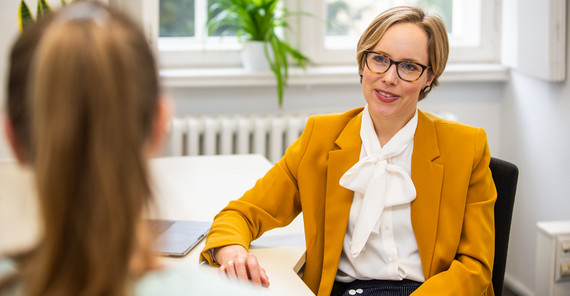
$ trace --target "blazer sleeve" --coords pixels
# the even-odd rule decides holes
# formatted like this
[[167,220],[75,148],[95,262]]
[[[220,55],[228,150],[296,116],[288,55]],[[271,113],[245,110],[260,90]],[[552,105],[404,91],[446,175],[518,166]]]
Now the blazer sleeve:
[[304,130],[300,137],[288,148],[283,158],[272,167],[263,178],[259,179],[253,187],[237,200],[231,201],[214,219],[213,224],[207,236],[205,246],[200,256],[200,262],[207,261],[210,265],[219,266],[214,261],[210,249],[233,244],[241,245],[248,250],[251,242],[259,237],[265,232],[274,228],[283,227],[292,222],[301,211],[301,206],[297,178],[297,170],[307,148],[313,130],[314,118],[309,118]]
[[412,295],[494,295],[491,282],[494,256],[494,206],[497,195],[489,166],[490,160],[490,154],[484,129],[478,129],[476,135],[473,163],[466,196],[463,224],[461,228],[461,233],[455,257],[448,268],[429,277]]

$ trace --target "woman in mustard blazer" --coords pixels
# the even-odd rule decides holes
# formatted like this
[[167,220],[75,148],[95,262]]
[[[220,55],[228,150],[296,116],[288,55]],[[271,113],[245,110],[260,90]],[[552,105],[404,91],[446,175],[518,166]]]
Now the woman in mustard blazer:
[[288,225],[299,213],[303,214],[307,252],[303,280],[317,295],[379,295],[394,291],[407,295],[494,295],[491,283],[494,254],[494,206],[496,192],[489,167],[490,155],[484,130],[442,119],[417,109],[417,103],[434,87],[446,64],[448,52],[447,32],[439,17],[425,15],[422,10],[414,7],[397,7],[382,13],[372,22],[359,41],[357,57],[363,92],[367,105],[344,113],[311,117],[299,139],[291,145],[281,160],[240,199],[233,201],[216,216],[201,257],[213,265],[221,264],[221,271],[233,277],[248,278],[257,284],[268,285],[269,281],[253,255],[246,252],[250,242],[268,230]]

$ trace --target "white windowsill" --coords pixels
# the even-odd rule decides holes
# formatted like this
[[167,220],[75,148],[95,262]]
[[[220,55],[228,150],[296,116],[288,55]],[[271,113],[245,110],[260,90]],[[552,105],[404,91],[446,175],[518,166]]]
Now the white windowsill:
[[[167,69],[159,71],[164,87],[171,88],[225,87],[241,86],[246,87],[275,85],[274,75],[270,72],[248,72],[241,68],[195,68],[191,69]],[[356,66],[320,66],[318,67],[309,67],[305,70],[298,68],[290,68],[289,79],[289,85],[294,86],[326,85],[355,84],[359,83],[359,79]],[[507,67],[497,64],[448,64],[444,73],[440,78],[440,82],[503,82],[509,80],[509,71]]]

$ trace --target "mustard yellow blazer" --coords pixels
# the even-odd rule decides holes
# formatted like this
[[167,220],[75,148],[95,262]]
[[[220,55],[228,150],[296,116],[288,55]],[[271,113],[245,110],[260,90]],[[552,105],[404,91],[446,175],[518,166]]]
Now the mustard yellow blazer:
[[[491,283],[494,254],[494,207],[496,192],[489,167],[490,155],[484,130],[441,119],[430,114],[419,111],[412,158],[411,176],[418,195],[411,205],[411,218],[426,281],[412,295],[494,295]],[[302,135],[289,147],[284,156],[273,168],[239,199],[231,202],[216,216],[200,258],[214,265],[209,249],[230,244],[239,244],[247,249],[251,241],[259,237],[267,230],[288,225],[299,213],[303,213],[306,246],[307,252],[303,280],[313,292],[319,295],[330,295],[337,271],[353,196],[353,192],[338,185],[340,177],[359,160],[361,148],[360,132],[362,107],[341,114],[319,115],[309,119]]]

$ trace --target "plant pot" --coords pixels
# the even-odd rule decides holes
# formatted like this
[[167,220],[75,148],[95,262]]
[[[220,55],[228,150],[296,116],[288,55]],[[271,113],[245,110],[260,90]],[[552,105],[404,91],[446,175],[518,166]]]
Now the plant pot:
[[[265,50],[266,42],[262,41],[246,41],[241,53],[242,64],[245,70],[251,72],[267,72],[271,71],[270,65],[266,57]],[[270,45],[268,43],[267,45],[271,58],[273,55]]]

